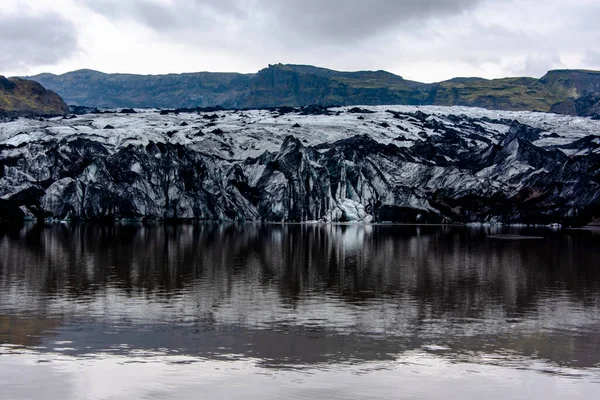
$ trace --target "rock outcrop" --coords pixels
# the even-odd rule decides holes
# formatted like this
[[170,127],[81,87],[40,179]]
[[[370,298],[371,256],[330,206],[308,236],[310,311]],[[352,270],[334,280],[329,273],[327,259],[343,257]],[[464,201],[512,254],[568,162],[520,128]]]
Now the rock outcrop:
[[45,89],[42,85],[34,81],[17,78],[6,78],[0,75],[0,117],[37,116],[50,116],[63,115],[68,112],[68,107],[56,93]]

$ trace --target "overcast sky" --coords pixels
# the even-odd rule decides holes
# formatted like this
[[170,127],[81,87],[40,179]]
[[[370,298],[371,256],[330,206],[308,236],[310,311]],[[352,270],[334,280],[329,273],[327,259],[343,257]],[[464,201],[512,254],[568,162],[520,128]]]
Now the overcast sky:
[[507,76],[542,76],[547,70],[559,68],[577,68],[600,69],[600,0],[255,0],[3,0],[0,15],[0,75],[30,75],[42,72],[62,73],[76,69],[87,68],[107,72],[124,72],[148,74],[205,71],[255,72],[269,64],[280,63],[308,64],[341,70],[386,70],[410,79],[429,82],[460,76],[502,77]]

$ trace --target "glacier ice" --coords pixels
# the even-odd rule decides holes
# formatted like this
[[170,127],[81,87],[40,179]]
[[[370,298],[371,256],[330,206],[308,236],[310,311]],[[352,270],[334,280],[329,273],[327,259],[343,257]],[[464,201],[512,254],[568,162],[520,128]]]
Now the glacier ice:
[[330,115],[307,115],[299,110],[280,114],[277,109],[216,112],[207,119],[200,113],[161,114],[156,110],[138,110],[137,114],[106,113],[82,115],[71,119],[56,118],[43,121],[25,118],[0,123],[0,198],[24,217],[123,218],[142,217],[239,221],[410,222],[428,223],[473,222],[580,223],[600,214],[600,122],[588,118],[531,112],[508,112],[459,107],[364,106],[371,112],[359,118],[346,107],[335,108]]

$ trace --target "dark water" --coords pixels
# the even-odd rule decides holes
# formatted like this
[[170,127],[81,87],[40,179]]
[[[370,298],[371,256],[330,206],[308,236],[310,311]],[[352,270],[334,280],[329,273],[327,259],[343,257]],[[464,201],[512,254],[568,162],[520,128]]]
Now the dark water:
[[0,227],[0,399],[281,399],[450,399],[600,399],[600,232],[528,230],[517,232],[545,237],[536,241],[500,241],[486,237],[494,233],[516,233],[485,228],[396,226],[192,225],[118,225],[111,227],[57,224],[46,226]]

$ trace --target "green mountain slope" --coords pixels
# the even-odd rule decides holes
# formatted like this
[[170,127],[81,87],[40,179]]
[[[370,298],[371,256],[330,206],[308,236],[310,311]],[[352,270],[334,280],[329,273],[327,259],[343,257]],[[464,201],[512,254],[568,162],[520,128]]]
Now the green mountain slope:
[[249,108],[283,106],[300,106],[312,104],[331,105],[380,105],[395,104],[418,105],[460,105],[502,110],[528,110],[549,111],[577,115],[594,115],[600,113],[600,72],[579,70],[563,70],[551,71],[540,79],[521,77],[490,80],[479,78],[457,78],[438,83],[428,84],[411,81],[385,71],[342,72],[312,66],[275,64],[253,74],[223,73],[206,72],[183,74],[157,75],[105,74],[96,71],[82,70],[61,75],[43,74],[31,78],[60,94],[70,104],[104,107],[158,107],[162,108],[222,106],[228,108]]
[[79,70],[62,75],[44,74],[31,77],[45,86],[52,88],[59,93],[69,104],[86,105],[97,107],[152,107],[167,108],[221,105],[228,107],[238,107],[237,101],[248,89],[251,75],[246,75],[234,73],[210,73],[206,72],[182,74],[156,75],[110,74],[89,70]]
[[45,89],[42,85],[36,82],[19,78],[6,78],[0,75],[0,116],[6,116],[10,117],[14,116],[53,115],[62,115],[68,112],[68,107],[56,93]]

